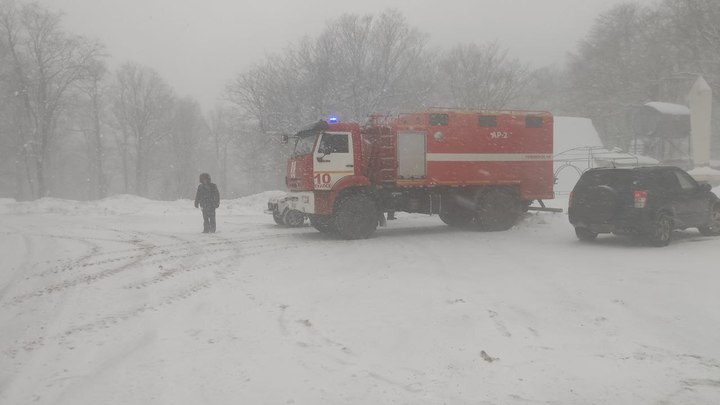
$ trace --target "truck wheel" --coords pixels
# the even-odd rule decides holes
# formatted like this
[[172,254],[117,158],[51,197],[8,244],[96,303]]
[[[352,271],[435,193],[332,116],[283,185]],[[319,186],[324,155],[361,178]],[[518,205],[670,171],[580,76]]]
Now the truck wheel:
[[320,232],[326,234],[331,234],[337,232],[334,221],[332,216],[309,215],[310,222],[313,227]]
[[708,225],[703,227],[699,227],[698,229],[701,234],[707,236],[715,236],[720,235],[720,204],[715,204],[713,208],[711,213],[711,217],[710,221]]
[[472,212],[461,210],[460,208],[456,208],[455,210],[447,212],[443,212],[439,214],[440,219],[446,224],[453,227],[461,227],[466,226],[470,224],[474,216]]
[[335,216],[335,224],[339,235],[348,240],[359,239],[364,239],[370,236],[376,230],[378,223],[378,215],[374,201],[367,196],[362,194],[355,194],[344,198],[338,204]]
[[663,247],[668,245],[672,238],[672,219],[667,214],[659,213],[651,223],[646,236],[646,239],[649,244],[656,247]]
[[450,192],[442,195],[441,204],[442,209],[439,215],[440,219],[446,224],[453,227],[461,227],[469,225],[472,221],[475,215],[474,210],[475,204],[472,197],[456,192]]
[[593,241],[597,238],[598,234],[584,227],[576,227],[575,230],[576,235],[579,240],[584,241]]
[[523,212],[523,206],[519,199],[507,192],[499,190],[493,190],[480,197],[475,217],[476,224],[479,229],[487,231],[502,231],[507,230],[517,223]]
[[303,225],[305,221],[305,215],[300,211],[292,209],[287,209],[283,217],[283,221],[287,226],[292,227],[299,227]]
[[277,213],[273,213],[273,218],[276,224],[281,226],[285,226],[286,225],[283,220],[283,216]]

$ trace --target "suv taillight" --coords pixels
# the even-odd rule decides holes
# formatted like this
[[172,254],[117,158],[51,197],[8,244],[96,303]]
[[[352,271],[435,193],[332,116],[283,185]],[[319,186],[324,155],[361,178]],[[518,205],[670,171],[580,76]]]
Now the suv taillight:
[[574,194],[575,193],[571,191],[569,195],[569,206],[572,206],[573,204]]
[[634,194],[634,207],[637,208],[644,208],[646,207],[647,199],[647,191],[635,191]]

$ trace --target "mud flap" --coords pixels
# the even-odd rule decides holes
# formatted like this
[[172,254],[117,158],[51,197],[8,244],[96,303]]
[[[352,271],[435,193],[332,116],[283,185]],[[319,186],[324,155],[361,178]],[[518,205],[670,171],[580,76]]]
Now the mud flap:
[[387,221],[384,213],[381,211],[378,216],[378,225],[381,227],[386,227],[387,225]]

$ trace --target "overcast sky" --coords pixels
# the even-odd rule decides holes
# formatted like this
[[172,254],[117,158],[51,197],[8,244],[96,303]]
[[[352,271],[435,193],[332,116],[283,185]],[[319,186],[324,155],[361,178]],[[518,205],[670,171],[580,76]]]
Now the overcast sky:
[[[325,21],[344,13],[376,13],[391,8],[401,11],[411,24],[430,34],[430,43],[434,46],[446,46],[461,42],[484,42],[497,39],[516,56],[536,67],[563,63],[567,54],[587,32],[596,16],[622,0],[448,0],[438,1],[416,0],[255,0],[39,0],[47,8],[65,11],[65,25],[68,30],[99,40],[107,46],[112,66],[130,60],[155,68],[181,96],[190,95],[198,99],[206,109],[211,108],[222,92],[226,83],[239,72],[262,59],[265,55],[283,51],[284,47],[305,35],[315,35],[321,31]],[[641,0],[640,3],[650,4],[655,0]]]

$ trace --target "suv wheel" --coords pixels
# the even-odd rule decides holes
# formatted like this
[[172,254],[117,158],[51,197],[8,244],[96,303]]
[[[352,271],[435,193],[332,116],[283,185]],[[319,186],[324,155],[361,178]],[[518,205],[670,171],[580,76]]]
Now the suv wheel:
[[699,227],[698,229],[702,235],[709,236],[715,236],[720,235],[720,204],[715,204],[712,209],[710,221],[708,225],[703,227]]
[[659,247],[667,246],[670,242],[672,238],[672,219],[666,214],[660,212],[650,224],[647,236],[647,240],[652,246]]
[[596,239],[598,235],[597,233],[593,232],[588,229],[584,227],[576,227],[575,230],[576,235],[579,240],[584,241],[592,241]]

